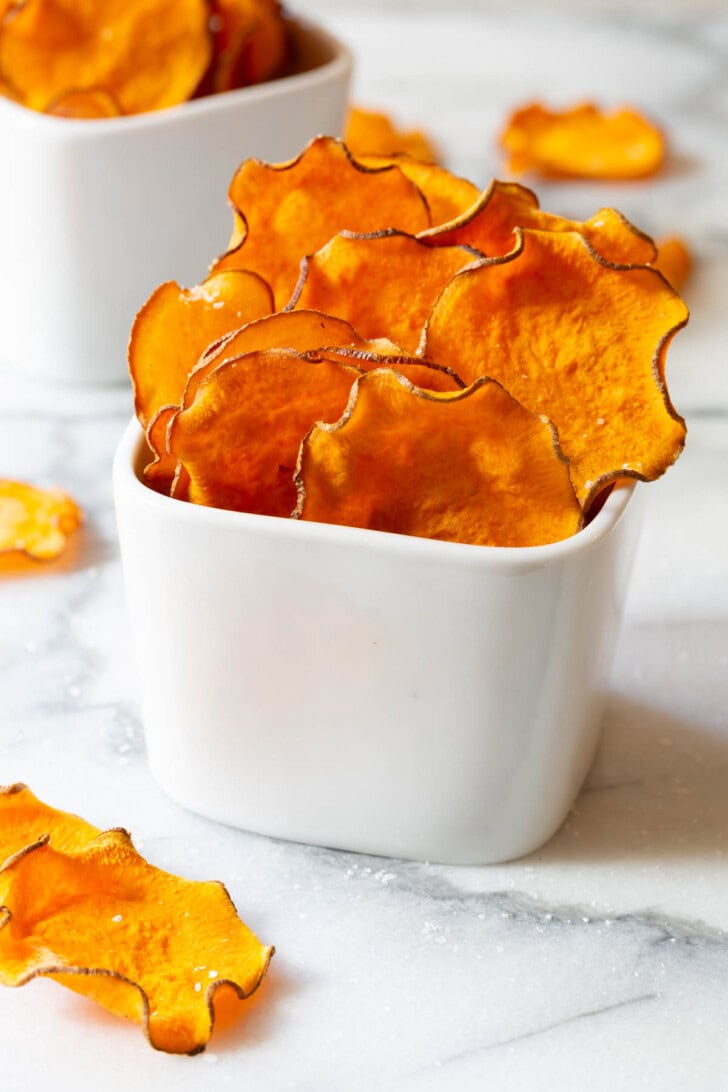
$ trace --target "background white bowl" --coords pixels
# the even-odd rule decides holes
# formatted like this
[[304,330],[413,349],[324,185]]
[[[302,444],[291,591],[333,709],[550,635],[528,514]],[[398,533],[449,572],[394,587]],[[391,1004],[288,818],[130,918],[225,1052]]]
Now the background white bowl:
[[615,491],[589,528],[560,544],[522,549],[479,547],[204,508],[157,495],[138,480],[146,449],[136,422],[130,423],[113,465],[115,498],[149,759],[153,773],[170,796],[199,813],[245,829],[305,842],[380,854],[453,863],[490,863],[526,854],[548,839],[564,819],[592,760],[607,691],[612,653],[641,520],[633,486]]
[[317,133],[340,134],[344,119],[351,66],[349,51],[323,30],[299,22],[296,33],[304,71],[285,78],[197,100],[167,110],[101,121],[50,118],[0,98],[0,142],[5,150],[0,171],[0,362],[32,375],[66,383],[119,383],[127,379],[126,348],[135,312],[159,283],[173,278],[183,284],[199,283],[215,256],[226,248],[233,221],[226,199],[227,187],[237,165],[250,155],[277,162],[295,156]]

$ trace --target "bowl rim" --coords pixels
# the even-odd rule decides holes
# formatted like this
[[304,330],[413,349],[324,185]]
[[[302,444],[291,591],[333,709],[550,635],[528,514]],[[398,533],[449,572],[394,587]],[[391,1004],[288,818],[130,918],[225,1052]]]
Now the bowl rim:
[[93,119],[76,119],[47,115],[0,95],[0,125],[5,118],[26,123],[61,137],[73,136],[95,140],[102,134],[110,138],[121,138],[131,132],[176,124],[180,125],[211,113],[220,113],[237,108],[241,103],[258,104],[280,97],[294,90],[302,91],[347,75],[353,67],[353,56],[348,47],[325,27],[308,19],[294,15],[288,19],[297,31],[328,48],[330,55],[329,59],[312,68],[233,90],[214,93],[157,110],[111,118]]
[[299,547],[308,543],[340,547],[379,556],[471,569],[498,571],[522,571],[560,562],[583,553],[601,542],[618,524],[634,495],[637,482],[629,479],[612,491],[602,508],[586,527],[572,536],[550,544],[521,547],[486,546],[444,541],[376,530],[233,511],[193,504],[168,497],[149,488],[139,477],[139,471],[146,460],[144,454],[145,436],[136,418],[132,417],[125,429],[117,447],[113,463],[114,496],[117,515],[122,508],[143,506],[161,519],[231,533],[235,531],[273,540],[294,539]]

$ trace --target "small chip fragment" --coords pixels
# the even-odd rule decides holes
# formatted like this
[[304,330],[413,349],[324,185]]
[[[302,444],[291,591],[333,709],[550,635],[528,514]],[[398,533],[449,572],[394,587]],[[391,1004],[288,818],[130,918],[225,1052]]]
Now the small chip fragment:
[[130,336],[128,358],[137,415],[145,429],[161,406],[179,403],[189,374],[195,366],[201,353],[214,340],[254,319],[271,312],[273,306],[270,288],[257,274],[242,270],[232,270],[211,275],[199,286],[184,290],[175,282],[167,282],[155,290],[136,316]]
[[490,257],[505,255],[516,245],[514,232],[517,227],[559,232],[578,231],[602,258],[617,264],[645,264],[654,261],[656,250],[653,241],[635,227],[615,209],[603,208],[586,221],[574,221],[541,210],[536,195],[529,189],[517,183],[493,180],[467,211],[452,222],[420,233],[419,238],[430,245],[467,245]]
[[421,130],[403,130],[395,125],[389,115],[381,112],[373,111],[355,105],[350,107],[345,124],[344,142],[354,156],[373,155],[388,157],[404,154],[414,159],[430,163],[438,163],[440,156],[432,142]]
[[82,524],[83,514],[73,499],[60,489],[41,489],[25,483],[0,479],[0,554],[7,552],[20,552],[36,560],[52,560],[59,556],[66,547],[68,538]]
[[557,428],[562,451],[570,460],[573,485],[584,508],[607,483],[625,475],[649,481],[659,476],[678,456],[684,444],[685,424],[671,404],[665,384],[665,357],[671,337],[687,322],[686,306],[655,271],[647,267],[615,267],[601,260],[578,233],[518,230],[519,245],[509,257],[493,259],[458,275],[445,287],[428,321],[422,355],[451,366],[468,383],[485,373],[501,382],[525,407],[550,419]]
[[517,109],[511,115],[500,137],[500,145],[509,155],[506,169],[513,174],[531,172],[546,178],[576,178],[614,180],[640,179],[655,174],[661,168],[665,155],[665,140],[659,129],[635,109],[623,108],[610,112],[601,110],[594,103],[584,103],[562,111],[553,111],[536,102]]
[[344,230],[366,232],[390,226],[413,234],[431,225],[427,203],[417,186],[396,165],[377,168],[365,167],[356,161],[341,142],[329,137],[319,137],[312,141],[299,157],[283,164],[268,164],[255,159],[246,160],[234,175],[229,191],[229,199],[237,216],[232,247],[212,266],[213,270],[243,268],[258,272],[272,288],[276,310],[287,305],[298,280],[300,259],[320,249],[333,235]]
[[418,348],[423,327],[439,294],[454,275],[479,259],[467,247],[429,247],[410,235],[396,231],[384,231],[368,235],[340,234],[302,263],[301,276],[289,306],[318,310],[338,315],[349,322],[366,338],[390,337],[406,352],[414,353]]
[[42,111],[70,90],[102,90],[113,96],[125,114],[156,110],[181,103],[191,97],[206,71],[212,52],[208,24],[209,13],[205,0],[155,0],[150,10],[149,0],[24,0],[3,23],[0,38],[0,72],[20,94],[25,106]]
[[682,290],[692,271],[693,263],[693,257],[689,247],[682,237],[675,235],[660,238],[657,243],[657,256],[653,263],[654,268],[661,272],[670,285],[678,292]]
[[118,1014],[143,1024],[151,1046],[167,1052],[193,1054],[204,1050],[213,1029],[215,991],[226,986],[243,999],[258,987],[273,953],[241,921],[225,888],[220,883],[187,881],[153,867],[138,854],[125,830],[108,830],[79,847],[58,848],[52,832],[50,841],[41,839],[8,858],[0,869],[0,983],[18,987],[38,976],[50,977]]
[[558,450],[554,430],[548,422],[524,409],[498,383],[482,377],[466,390],[447,394],[422,391],[394,370],[380,368],[356,381],[345,414],[334,424],[315,424],[301,446],[296,473],[299,499],[295,514],[299,518],[477,545],[528,546],[553,542],[574,534],[581,526],[582,514],[569,479],[568,466]]
[[316,419],[337,420],[345,407],[353,381],[361,373],[354,363],[344,364],[322,358],[312,359],[290,350],[264,350],[228,360],[204,377],[190,406],[175,415],[168,432],[169,449],[189,475],[188,498],[195,503],[252,513],[289,517],[297,502],[293,477],[298,449],[302,438]]

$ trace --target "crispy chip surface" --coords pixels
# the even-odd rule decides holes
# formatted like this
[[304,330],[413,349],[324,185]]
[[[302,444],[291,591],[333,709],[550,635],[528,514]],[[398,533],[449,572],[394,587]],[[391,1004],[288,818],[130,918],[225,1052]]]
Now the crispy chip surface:
[[507,169],[512,173],[534,172],[546,178],[584,178],[613,180],[642,178],[656,173],[662,165],[665,153],[664,139],[659,129],[637,111],[627,108],[607,112],[588,102],[563,111],[553,111],[535,103],[518,109],[511,115],[500,138],[501,147],[509,154]]
[[367,154],[359,157],[361,162],[366,166],[379,167],[395,165],[418,186],[428,203],[432,224],[441,225],[465,213],[479,198],[480,192],[474,184],[433,163],[424,162],[407,155],[384,156]]
[[653,241],[637,229],[616,210],[604,207],[587,221],[574,221],[540,210],[536,194],[518,183],[493,180],[474,204],[454,222],[420,233],[419,238],[432,245],[469,245],[489,257],[507,254],[516,244],[515,231],[516,227],[555,231],[578,231],[602,257],[611,262],[621,264],[643,264],[653,261],[656,251]]
[[82,512],[70,496],[59,489],[40,489],[25,483],[0,479],[0,553],[19,551],[36,560],[53,560],[65,549],[68,538],[80,525],[83,519]]
[[0,868],[11,857],[48,835],[51,843],[56,849],[65,851],[79,849],[86,845],[100,833],[98,829],[79,817],[53,808],[40,801],[25,784],[16,784],[0,788]]
[[430,225],[430,217],[426,201],[417,186],[396,167],[370,168],[358,163],[341,142],[325,136],[314,140],[297,159],[284,164],[267,164],[255,159],[246,160],[233,177],[228,196],[236,214],[236,230],[233,247],[212,268],[246,268],[259,272],[272,287],[276,310],[287,304],[298,280],[301,258],[320,249],[332,236],[343,230],[365,232],[391,226],[414,234]]
[[232,270],[211,275],[199,286],[184,290],[175,282],[168,282],[158,287],[136,316],[129,341],[129,365],[134,391],[136,414],[145,429],[154,415],[164,405],[178,403],[182,396],[187,379],[204,349],[219,337],[272,310],[272,299],[269,287],[258,275],[247,271]]
[[152,1047],[173,1053],[197,1053],[205,1047],[212,1032],[215,990],[228,985],[242,998],[252,994],[262,979],[272,954],[240,920],[224,887],[220,883],[187,881],[153,867],[138,854],[125,830],[110,830],[81,847],[60,851],[53,843],[36,845],[8,860],[0,871],[0,897],[5,913],[0,923],[0,982],[17,987],[40,975],[55,978],[65,985],[96,1000],[112,1012],[143,1023]]
[[344,142],[354,156],[373,155],[388,157],[403,154],[414,159],[430,163],[437,163],[440,157],[434,145],[421,130],[403,130],[396,126],[388,115],[384,113],[365,109],[359,106],[351,106],[345,123]]
[[649,480],[657,477],[678,457],[684,443],[685,425],[669,401],[664,380],[664,359],[671,336],[688,321],[685,305],[656,272],[646,267],[616,268],[598,258],[579,234],[526,231],[521,232],[522,244],[509,259],[496,259],[455,277],[441,294],[428,323],[423,355],[453,367],[467,383],[486,373],[499,381],[525,406],[555,422],[563,452],[570,459],[573,485],[584,506],[608,482],[624,475]]
[[429,247],[410,235],[394,231],[368,235],[353,235],[346,233],[336,236],[323,248],[302,263],[301,277],[291,303],[297,308],[314,309],[338,315],[348,321],[366,338],[390,337],[407,352],[416,352],[423,326],[440,292],[454,275],[477,259],[469,249],[458,247]]
[[0,72],[20,92],[26,105],[43,112],[51,101],[70,90],[100,89],[112,94],[125,114],[161,109],[188,100],[199,83],[212,56],[208,24],[208,9],[205,0],[156,0],[152,6],[148,0],[25,0],[4,24],[0,44]]
[[676,235],[662,237],[657,244],[657,256],[653,264],[662,274],[675,291],[680,292],[691,274],[693,263],[693,258],[689,247],[683,238]]
[[518,404],[497,383],[483,378],[465,390],[452,394],[424,393],[395,371],[382,368],[357,380],[347,410],[336,424],[315,425],[302,444],[295,476],[299,491],[298,518],[479,545],[522,546],[550,543],[575,533],[581,527],[581,512],[570,482],[568,468],[557,447],[552,426]]
[[174,417],[168,435],[169,449],[189,474],[188,496],[191,501],[210,506],[266,515],[289,517],[297,502],[293,479],[297,453],[302,438],[316,419],[336,420],[344,410],[354,378],[360,373],[357,367],[323,359],[312,360],[289,350],[265,350],[229,360],[208,374],[199,386],[192,404]]

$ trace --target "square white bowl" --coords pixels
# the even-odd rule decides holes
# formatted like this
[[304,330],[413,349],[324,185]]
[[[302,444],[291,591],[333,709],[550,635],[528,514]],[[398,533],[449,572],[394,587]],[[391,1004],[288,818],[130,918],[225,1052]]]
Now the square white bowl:
[[132,421],[121,442],[114,463],[114,493],[150,767],[162,788],[185,807],[234,826],[287,839],[377,854],[452,863],[492,863],[523,855],[546,841],[561,824],[589,768],[598,737],[613,651],[641,521],[634,484],[614,491],[592,523],[578,535],[551,545],[518,549],[474,546],[201,507],[159,495],[140,482],[146,447],[137,423]]
[[344,46],[320,28],[300,22],[294,24],[302,71],[277,80],[188,102],[166,110],[106,120],[72,120],[46,116],[0,98],[0,142],[6,150],[0,175],[0,296],[4,318],[0,327],[0,363],[34,376],[62,383],[110,384],[127,381],[126,345],[135,313],[158,284],[171,278],[188,285],[200,282],[212,260],[225,249],[233,224],[226,198],[229,182],[238,164],[250,155],[274,162],[292,158],[318,133],[339,134],[343,126],[352,60]]

